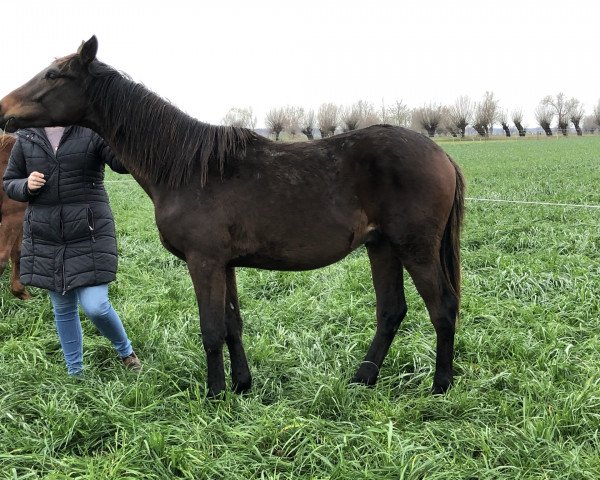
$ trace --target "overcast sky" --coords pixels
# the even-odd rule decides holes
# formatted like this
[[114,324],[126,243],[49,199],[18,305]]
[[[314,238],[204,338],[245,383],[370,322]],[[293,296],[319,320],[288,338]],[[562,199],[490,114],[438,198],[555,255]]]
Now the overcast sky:
[[487,90],[492,91],[507,111],[522,107],[527,124],[534,126],[533,110],[543,95],[561,93],[580,99],[589,114],[600,98],[600,1],[584,0],[572,2],[553,0],[446,1],[434,0],[397,1],[301,0],[295,2],[222,0],[218,2],[131,0],[31,0],[1,2],[2,59],[0,97],[4,96],[50,63],[53,59],[74,52],[82,40],[95,34],[99,41],[99,59],[123,71],[199,120],[219,124],[230,107],[252,107],[261,127],[268,109],[292,104],[315,109],[323,102],[350,104],[364,98],[377,107],[400,100],[412,108],[431,102],[450,104],[461,94],[479,100]]

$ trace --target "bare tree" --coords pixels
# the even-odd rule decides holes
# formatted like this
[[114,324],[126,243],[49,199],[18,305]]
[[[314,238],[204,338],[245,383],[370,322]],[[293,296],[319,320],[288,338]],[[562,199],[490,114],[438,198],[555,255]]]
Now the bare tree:
[[570,121],[570,110],[571,106],[569,101],[565,97],[564,93],[560,92],[555,97],[548,95],[542,99],[542,103],[544,106],[552,108],[553,112],[557,117],[559,131],[565,136],[568,134],[568,128]]
[[497,119],[499,107],[498,106],[498,100],[494,98],[493,92],[486,91],[483,100],[476,105],[474,116],[473,126],[480,136],[484,136],[487,137],[492,132],[493,126]]
[[270,110],[267,114],[265,118],[265,123],[270,132],[271,133],[275,134],[275,140],[278,141],[281,133],[289,124],[289,119],[285,108],[276,108]]
[[506,136],[509,137],[511,136],[510,128],[508,124],[508,114],[506,110],[500,110],[497,117],[504,131]]
[[585,114],[584,108],[580,101],[575,98],[571,98],[568,103],[569,118],[575,129],[578,136],[582,136],[582,130],[580,126],[582,120]]
[[583,125],[583,131],[587,132],[588,133],[593,134],[599,126],[596,122],[594,115],[588,115],[583,118],[582,127]]
[[389,124],[397,126],[406,127],[410,124],[411,116],[412,112],[402,100],[398,100],[388,107],[387,107],[382,103],[381,113],[379,119],[381,123]]
[[355,103],[352,105],[341,109],[340,117],[341,117],[342,128],[344,132],[350,131],[354,130],[358,128],[362,118],[362,113]]
[[223,119],[221,123],[224,125],[254,129],[256,126],[257,121],[254,115],[251,107],[247,108],[242,108],[232,107],[227,113]]
[[594,108],[593,112],[593,116],[597,126],[600,127],[600,99],[597,104]]
[[461,96],[456,99],[454,104],[447,109],[447,130],[456,130],[459,135],[464,138],[466,129],[467,126],[471,123],[473,114],[474,107],[473,103],[468,96]]
[[[438,129],[439,134],[443,133],[447,133],[454,137],[458,137],[462,133],[460,129],[456,124],[451,117],[451,111],[452,107],[443,107],[442,118],[440,126]],[[461,135],[464,136],[464,134]]]
[[442,120],[443,114],[443,106],[436,104],[429,104],[415,110],[413,114],[414,120],[417,125],[426,130],[429,137],[434,137],[436,131]]
[[304,114],[300,120],[301,132],[306,135],[308,140],[313,140],[314,138],[313,131],[316,125],[316,122],[314,110],[311,109],[304,113]]
[[322,139],[334,134],[336,129],[338,125],[339,109],[337,105],[330,103],[323,103],[319,108],[317,116],[317,120]]
[[304,116],[304,109],[301,107],[288,106],[285,110],[288,119],[287,130],[292,137],[295,137],[302,130],[301,123]]
[[382,120],[379,114],[376,110],[373,104],[365,101],[363,104],[362,112],[361,127],[364,128],[372,125],[381,124]]
[[522,125],[523,117],[523,113],[521,109],[517,109],[519,110],[514,110],[511,115],[513,123],[514,123],[518,131],[520,137],[525,137],[526,135],[526,130]]
[[554,110],[546,105],[542,101],[536,109],[534,113],[536,120],[545,132],[547,136],[552,136],[551,124],[554,117]]
[[381,123],[377,114],[372,104],[363,100],[359,100],[359,101],[350,106],[340,110],[340,117],[343,130],[348,131],[366,127],[374,124]]

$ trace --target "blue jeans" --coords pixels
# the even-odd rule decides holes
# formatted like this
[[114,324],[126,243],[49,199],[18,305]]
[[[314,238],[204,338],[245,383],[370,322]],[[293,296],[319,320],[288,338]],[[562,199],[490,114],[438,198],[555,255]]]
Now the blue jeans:
[[49,291],[55,317],[55,323],[69,375],[80,374],[83,369],[83,337],[78,308],[78,304],[82,305],[83,310],[102,335],[109,339],[120,357],[123,358],[129,356],[133,351],[130,341],[126,333],[121,320],[108,299],[108,284],[97,285],[77,288],[64,294]]

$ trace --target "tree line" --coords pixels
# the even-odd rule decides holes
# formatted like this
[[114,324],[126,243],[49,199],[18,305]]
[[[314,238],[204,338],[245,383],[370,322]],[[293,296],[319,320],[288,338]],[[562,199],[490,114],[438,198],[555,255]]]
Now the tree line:
[[[430,103],[417,108],[409,108],[403,101],[396,101],[390,105],[383,104],[378,108],[363,99],[349,106],[342,106],[331,103],[323,103],[317,111],[296,106],[289,106],[274,108],[268,111],[264,120],[269,133],[278,141],[284,132],[293,138],[302,133],[311,141],[317,131],[323,139],[339,132],[345,132],[372,125],[384,123],[408,128],[425,133],[431,137],[438,135],[450,135],[454,137],[464,137],[471,126],[477,136],[486,137],[492,133],[494,125],[500,125],[505,135],[509,137],[515,131],[520,136],[527,135],[527,128],[523,124],[523,109],[516,109],[510,112],[502,108],[492,92],[486,92],[480,101],[474,101],[468,96],[459,96],[452,105],[443,105]],[[600,99],[590,115],[586,115],[582,103],[574,97],[569,99],[563,92],[553,95],[549,95],[541,99],[534,113],[537,124],[549,136],[553,135],[552,125],[556,122],[555,133],[567,136],[572,125],[577,135],[582,135],[584,131],[592,133],[600,129]],[[256,129],[257,120],[251,108],[242,108],[234,107],[229,110],[221,122],[225,125]]]

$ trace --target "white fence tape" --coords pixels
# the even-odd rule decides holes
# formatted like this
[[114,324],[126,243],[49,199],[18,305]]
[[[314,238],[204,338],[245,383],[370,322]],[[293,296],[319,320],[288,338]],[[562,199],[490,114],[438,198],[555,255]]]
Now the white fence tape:
[[[557,203],[553,202],[523,201],[525,200],[511,200],[487,198],[471,197],[465,197],[466,200],[484,202],[503,203],[527,205],[550,206],[576,208],[587,208],[596,209],[600,208],[600,205],[588,204]],[[105,180],[104,183],[112,183],[116,184],[121,183],[138,183],[131,179],[125,180]]]

